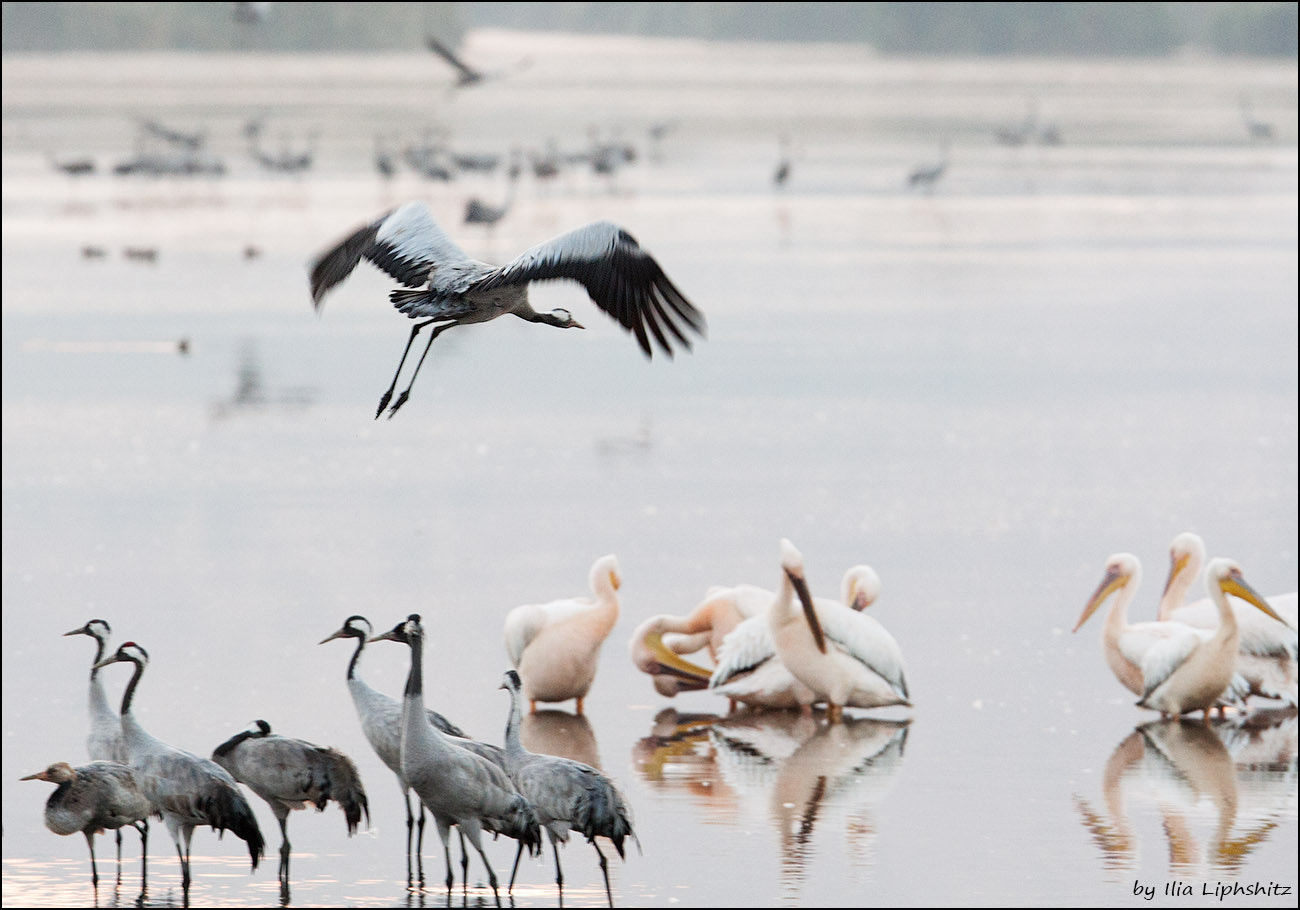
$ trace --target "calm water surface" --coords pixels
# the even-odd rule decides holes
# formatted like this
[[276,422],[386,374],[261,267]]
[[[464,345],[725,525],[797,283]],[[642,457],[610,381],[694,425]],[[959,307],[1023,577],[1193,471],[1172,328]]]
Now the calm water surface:
[[[339,747],[356,759],[371,798],[372,827],[349,841],[338,809],[293,816],[292,906],[446,906],[445,893],[405,891],[400,791],[363,738],[343,682],[350,645],[315,645],[355,612],[386,628],[413,610],[427,617],[427,701],[479,737],[499,741],[505,723],[503,616],[516,604],[581,594],[593,559],[616,552],[623,571],[622,608],[582,719],[567,704],[529,719],[526,742],[598,764],[627,794],[643,850],[610,864],[619,905],[1218,905],[1217,884],[1297,885],[1296,726],[1293,714],[1215,725],[1155,724],[1108,672],[1098,648],[1101,621],[1069,634],[1110,553],[1129,549],[1148,567],[1132,617],[1153,618],[1170,537],[1192,528],[1266,593],[1295,590],[1297,570],[1297,80],[1294,65],[1196,60],[1151,63],[959,62],[876,59],[858,49],[480,34],[468,46],[488,63],[535,59],[517,78],[456,95],[431,57],[6,57],[3,64],[4,905],[91,906],[85,843],[42,828],[47,785],[16,780],[57,760],[85,760],[87,639],[58,637],[95,616],[151,651],[136,714],[155,736],[202,754],[258,717],[285,734]],[[391,281],[365,265],[313,315],[304,264],[346,231],[409,198],[423,198],[471,254],[495,261],[596,217],[625,224],[709,318],[709,338],[688,355],[650,362],[572,286],[536,288],[538,308],[570,307],[585,333],[501,321],[443,335],[405,409],[392,422],[371,420],[408,332],[384,301]],[[831,595],[848,564],[870,562],[884,581],[874,612],[904,648],[915,712],[854,714],[843,727],[786,714],[732,716],[707,693],[663,700],[628,662],[626,639],[646,615],[690,610],[711,584],[776,584],[781,536],[802,548],[814,590]],[[457,225],[467,197],[505,198],[501,176],[429,185],[410,173],[384,185],[370,165],[375,133],[446,136],[455,148],[583,147],[590,126],[639,144],[644,154],[610,186],[578,171],[547,187],[524,178],[511,214],[490,234]],[[90,154],[104,167],[131,155],[136,113],[207,132],[231,171],[221,180],[64,179],[45,157]],[[240,841],[201,829],[194,838],[193,906],[261,906],[277,902],[274,818],[252,798],[273,853],[251,877]],[[319,165],[301,179],[259,175],[239,131],[258,112],[275,138],[320,130]],[[594,851],[575,840],[564,853],[567,907],[606,902]],[[179,872],[164,828],[154,825],[146,904],[180,903]],[[1064,145],[997,146],[992,134],[1033,106],[1061,129]],[[102,905],[139,897],[138,839],[128,831],[121,887],[112,888],[112,839],[99,839]],[[407,652],[382,644],[368,650],[362,672],[374,687],[400,693]],[[548,862],[523,867],[516,906],[557,905]],[[949,171],[931,195],[905,191],[911,168],[936,161],[948,141]],[[1244,92],[1279,140],[1251,145],[1238,112]],[[782,132],[793,136],[793,176],[780,193],[770,187]],[[491,903],[478,862],[454,906]],[[1295,891],[1222,901],[1230,906],[1295,905]],[[153,265],[123,259],[124,246],[157,246]],[[671,119],[675,128],[651,151],[646,128]],[[514,850],[498,842],[488,852],[504,877]],[[116,699],[128,670],[113,666],[103,676]],[[427,868],[443,873],[432,833]]]

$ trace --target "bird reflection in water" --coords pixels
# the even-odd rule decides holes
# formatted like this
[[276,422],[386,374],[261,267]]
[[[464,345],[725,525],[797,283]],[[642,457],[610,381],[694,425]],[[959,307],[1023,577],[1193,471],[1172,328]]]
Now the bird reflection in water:
[[854,858],[868,864],[877,830],[870,813],[891,790],[901,763],[909,722],[845,716],[843,724],[826,724],[821,711],[808,717],[796,711],[742,711],[723,718],[713,715],[680,715],[668,708],[656,716],[652,733],[637,744],[634,758],[644,780],[661,791],[686,791],[701,804],[706,822],[742,826],[757,809],[756,824],[773,823],[778,833],[783,885],[791,894],[799,891],[806,869],[815,856],[815,829],[830,814],[844,817],[845,842]]
[[559,710],[549,709],[523,714],[520,736],[523,745],[529,751],[568,758],[601,769],[597,744],[591,724],[585,715],[574,714]]
[[[1248,857],[1288,815],[1296,778],[1296,711],[1257,712],[1208,726],[1179,720],[1156,721],[1139,726],[1118,745],[1107,762],[1102,781],[1106,810],[1098,813],[1077,793],[1073,799],[1085,825],[1102,854],[1104,867],[1118,880],[1137,868],[1138,846],[1126,802],[1140,796],[1154,803],[1167,838],[1170,873],[1182,877],[1204,878],[1241,872]],[[1202,802],[1207,800],[1215,815],[1211,834],[1201,839],[1196,830]]]
[[236,375],[236,388],[228,399],[213,402],[210,412],[213,420],[218,421],[242,414],[257,413],[271,410],[283,413],[305,410],[314,402],[315,390],[307,387],[285,387],[270,395],[265,386],[262,367],[255,343],[247,339],[242,345]]

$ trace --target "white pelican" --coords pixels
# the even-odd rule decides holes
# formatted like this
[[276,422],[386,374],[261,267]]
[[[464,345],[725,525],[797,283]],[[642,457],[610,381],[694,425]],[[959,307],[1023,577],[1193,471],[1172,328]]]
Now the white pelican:
[[409,289],[390,292],[390,302],[408,318],[424,320],[414,325],[391,385],[381,399],[376,419],[388,404],[410,348],[420,330],[437,322],[407,387],[392,406],[390,416],[404,404],[434,338],[451,326],[486,322],[507,314],[561,328],[583,328],[566,309],[537,313],[528,302],[528,287],[532,282],[564,279],[580,282],[597,305],[635,337],[647,358],[652,356],[651,337],[669,358],[674,354],[670,334],[682,348],[692,348],[686,330],[704,335],[705,319],[668,278],[657,262],[622,228],[609,222],[594,222],[537,245],[500,268],[471,258],[442,231],[423,202],[409,202],[360,228],[321,255],[311,267],[310,280],[313,303],[318,311],[327,292],[350,275],[363,256]]
[[583,713],[583,702],[594,680],[601,646],[612,630],[619,615],[618,589],[621,583],[616,556],[610,554],[597,559],[590,570],[589,583],[595,598],[575,598],[515,607],[507,615],[504,626],[505,646],[510,659],[522,678],[524,696],[530,700],[530,711],[535,711],[537,702],[559,702],[576,698],[576,713]]
[[[1250,685],[1250,694],[1285,700],[1292,708],[1297,706],[1297,665],[1296,594],[1292,593],[1265,598],[1283,620],[1282,625],[1241,603],[1232,602],[1231,606],[1239,628],[1236,670]],[[1170,546],[1170,571],[1160,603],[1158,619],[1171,620],[1202,629],[1215,630],[1219,624],[1216,608],[1210,598],[1185,604],[1187,592],[1193,580],[1200,574],[1206,553],[1202,539],[1193,532],[1185,532],[1174,538]]]
[[1206,568],[1206,585],[1218,611],[1219,623],[1217,630],[1207,638],[1204,631],[1184,626],[1189,632],[1167,638],[1146,651],[1142,659],[1144,690],[1138,705],[1160,711],[1162,715],[1171,717],[1202,709],[1208,722],[1210,709],[1233,681],[1239,635],[1238,623],[1226,597],[1230,593],[1246,601],[1280,623],[1281,619],[1268,603],[1246,582],[1238,565],[1232,559],[1216,558]]
[[707,688],[712,671],[683,658],[707,647],[711,658],[715,660],[726,636],[746,619],[762,611],[772,600],[772,593],[750,584],[731,587],[715,586],[709,589],[704,600],[686,616],[662,614],[650,617],[639,625],[628,641],[629,654],[635,666],[652,677],[654,687],[660,694],[672,698],[680,691],[692,691]]
[[[807,709],[817,700],[812,690],[797,680],[777,657],[768,618],[765,612],[744,621],[726,636],[717,658],[717,666],[709,682],[710,689],[735,701],[762,707]],[[843,604],[856,611],[863,611],[879,597],[880,581],[876,572],[867,565],[850,567],[843,579],[841,604],[823,598],[814,601],[832,610]],[[893,658],[902,666],[902,657],[892,636],[874,619],[865,616],[872,628],[872,636],[893,650]],[[772,604],[774,595],[761,589],[753,589],[765,595],[764,604]]]
[[[1076,633],[1111,594],[1116,594],[1102,629],[1102,649],[1108,665],[1118,680],[1133,693],[1140,696],[1146,691],[1141,668],[1144,654],[1158,642],[1193,631],[1192,627],[1180,623],[1155,621],[1129,624],[1126,611],[1140,585],[1142,574],[1140,563],[1136,556],[1128,553],[1116,553],[1108,558],[1103,579],[1089,600],[1072,631]],[[1245,680],[1236,680],[1227,696],[1230,701],[1236,699],[1245,689]]]
[[[871,708],[892,705],[910,706],[901,654],[893,638],[869,618],[841,604],[827,601],[815,603],[809,592],[804,573],[802,556],[789,540],[781,540],[782,583],[767,615],[777,655],[797,680],[828,704],[828,720],[832,723],[840,722],[844,706]],[[796,591],[802,606],[802,616],[794,609],[793,600]]]

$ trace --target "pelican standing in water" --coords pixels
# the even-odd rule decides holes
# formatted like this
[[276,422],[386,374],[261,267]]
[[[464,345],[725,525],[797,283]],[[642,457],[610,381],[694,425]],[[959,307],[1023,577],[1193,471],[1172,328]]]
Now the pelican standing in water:
[[1168,638],[1149,649],[1142,657],[1144,691],[1137,705],[1160,711],[1163,716],[1172,717],[1198,710],[1204,710],[1204,719],[1208,723],[1210,711],[1233,679],[1239,638],[1239,626],[1235,615],[1227,600],[1228,593],[1241,598],[1278,622],[1283,622],[1269,604],[1245,581],[1240,566],[1231,559],[1215,558],[1206,568],[1206,584],[1218,613],[1219,623],[1217,630],[1207,638],[1202,630],[1188,628],[1189,632]]
[[[1121,684],[1140,697],[1146,692],[1142,669],[1143,658],[1150,648],[1167,639],[1195,632],[1192,627],[1176,622],[1145,622],[1129,624],[1126,611],[1140,585],[1142,574],[1139,559],[1130,553],[1115,553],[1108,558],[1103,579],[1089,600],[1072,631],[1077,632],[1109,596],[1116,595],[1102,629],[1102,649],[1108,665]],[[1228,702],[1237,701],[1247,688],[1244,679],[1235,679],[1225,697]],[[1203,636],[1208,637],[1213,633],[1206,631]]]
[[[777,656],[796,679],[813,692],[815,700],[827,702],[829,722],[840,722],[844,706],[869,708],[896,705],[911,706],[898,644],[878,624],[844,605],[826,601],[815,603],[808,589],[802,556],[789,540],[781,540],[781,585],[767,615]],[[796,593],[802,606],[802,617],[793,605]]]
[[390,417],[404,404],[433,340],[449,327],[486,322],[506,314],[561,328],[583,328],[566,309],[537,313],[528,302],[528,285],[535,281],[570,279],[583,285],[594,302],[635,336],[647,359],[652,356],[651,337],[669,358],[674,354],[670,334],[681,347],[692,348],[686,331],[704,335],[705,318],[669,280],[657,262],[624,229],[609,222],[593,222],[530,249],[502,268],[470,258],[439,228],[424,202],[410,202],[363,226],[329,250],[312,265],[310,279],[313,303],[319,312],[325,293],[349,275],[364,257],[411,290],[392,290],[389,298],[398,311],[419,322],[414,325],[390,387],[382,397],[375,418],[388,406],[412,343],[422,328],[437,323],[407,386],[392,405]]
[[650,617],[640,624],[629,639],[629,655],[637,669],[651,676],[656,691],[670,698],[681,692],[707,689],[711,671],[684,658],[707,647],[711,658],[715,660],[726,636],[744,621],[762,611],[772,598],[772,593],[749,584],[732,587],[712,586],[699,606],[684,616],[662,614]]
[[[1230,604],[1239,628],[1236,670],[1250,686],[1249,694],[1284,700],[1292,707],[1297,707],[1297,675],[1296,594],[1292,593],[1265,598],[1283,620],[1281,624],[1263,615],[1258,611],[1235,601]],[[1159,607],[1158,620],[1180,622],[1193,627],[1212,631],[1219,626],[1216,605],[1207,598],[1187,605],[1186,596],[1193,580],[1200,575],[1206,552],[1202,539],[1193,532],[1185,532],[1174,538],[1170,546],[1170,571]]]
[[[777,657],[768,617],[763,613],[746,620],[727,635],[717,658],[717,666],[709,682],[709,688],[718,694],[749,705],[776,708],[810,708],[817,700],[812,690],[799,681]],[[879,597],[880,581],[878,574],[869,566],[858,565],[847,570],[842,583],[842,602],[816,598],[815,603],[831,611],[844,606],[861,613]],[[889,656],[890,661],[901,667],[903,663],[901,652],[892,636],[873,618],[864,615],[872,638]],[[765,595],[765,603],[772,603],[774,595],[761,589],[754,589]]]
[[505,646],[510,659],[522,678],[524,696],[530,700],[530,711],[535,711],[537,702],[559,702],[576,698],[576,713],[583,714],[583,702],[594,680],[601,646],[610,633],[619,615],[617,591],[621,585],[617,559],[613,554],[598,558],[590,570],[589,585],[596,599],[580,598],[558,600],[543,604],[522,605],[511,610],[504,623]]

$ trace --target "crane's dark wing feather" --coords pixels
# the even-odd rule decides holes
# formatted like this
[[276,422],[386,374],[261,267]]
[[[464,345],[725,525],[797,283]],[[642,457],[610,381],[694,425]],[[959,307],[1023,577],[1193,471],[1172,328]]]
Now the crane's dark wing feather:
[[372,223],[361,227],[315,261],[310,270],[311,288],[314,306],[319,310],[326,292],[349,276],[362,257],[366,258],[408,288],[421,287],[429,283],[432,271],[436,266],[469,262],[469,258],[438,226],[427,206],[421,202],[409,202]]
[[462,61],[447,47],[431,35],[426,35],[426,43],[429,49],[441,57],[458,71],[466,77],[476,78],[482,75],[469,67]]
[[706,330],[704,315],[690,303],[665,274],[660,266],[625,230],[609,222],[596,222],[569,232],[537,246],[471,285],[476,292],[508,285],[523,285],[533,281],[568,279],[582,284],[594,302],[633,335],[647,357],[653,356],[650,335],[667,356],[675,353],[664,328],[686,349],[692,348],[685,327],[702,336]]

